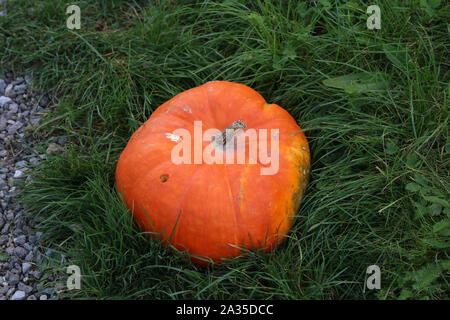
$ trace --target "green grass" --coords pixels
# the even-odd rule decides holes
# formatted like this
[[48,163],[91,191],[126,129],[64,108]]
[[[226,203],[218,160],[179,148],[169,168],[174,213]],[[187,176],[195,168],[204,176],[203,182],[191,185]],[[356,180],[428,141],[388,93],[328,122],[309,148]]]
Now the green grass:
[[[8,17],[0,19],[0,57],[3,69],[31,70],[38,85],[58,97],[58,107],[33,134],[42,138],[42,149],[47,135],[66,135],[70,142],[64,154],[49,156],[49,160],[33,170],[33,181],[26,185],[23,200],[45,234],[40,246],[54,248],[56,253],[41,264],[46,270],[40,286],[54,286],[56,281],[65,284],[65,268],[70,264],[79,265],[83,274],[81,291],[61,290],[60,296],[73,298],[226,299],[449,299],[450,238],[448,102],[449,94],[449,5],[439,1],[376,1],[381,9],[381,30],[367,30],[366,4],[362,1],[308,1],[305,5],[292,1],[80,1],[82,30],[69,31],[66,27],[65,2],[53,0],[45,1],[32,16],[27,11],[36,1],[9,1]],[[156,241],[147,241],[137,229],[114,191],[114,172],[117,159],[132,134],[158,106],[178,93],[211,80],[225,80],[243,83],[260,92],[268,101],[285,107],[306,132],[310,144],[312,161],[311,180],[293,228],[285,242],[272,253],[250,252],[219,267],[203,269],[193,266],[186,256],[163,247]],[[374,263],[381,267],[381,290],[365,290],[366,268]],[[48,280],[50,274],[56,275],[56,280]],[[67,258],[60,264],[60,254]]]

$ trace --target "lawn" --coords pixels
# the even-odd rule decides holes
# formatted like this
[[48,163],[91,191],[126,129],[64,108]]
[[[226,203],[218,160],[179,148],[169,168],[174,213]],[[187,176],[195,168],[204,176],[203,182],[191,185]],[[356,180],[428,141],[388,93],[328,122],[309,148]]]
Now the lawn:
[[[8,1],[8,15],[0,18],[0,71],[31,72],[36,85],[51,96],[58,106],[32,134],[39,138],[44,151],[49,136],[66,136],[69,142],[63,153],[49,155],[48,160],[33,169],[33,180],[26,184],[22,199],[30,216],[44,233],[40,243],[43,253],[50,252],[41,263],[44,273],[40,285],[47,288],[65,284],[67,265],[80,265],[82,276],[81,290],[60,290],[59,297],[110,299],[448,299],[450,291],[450,203],[449,195],[450,141],[448,129],[450,4],[434,0],[408,1],[374,1],[381,9],[381,29],[368,30],[366,23],[368,3],[363,1],[239,1],[235,0],[215,1],[30,1]],[[293,227],[282,245],[269,254],[251,251],[216,268],[200,268],[193,265],[187,256],[148,240],[137,228],[115,192],[114,173],[117,160],[131,135],[157,107],[177,94],[212,80],[226,80],[246,84],[261,93],[266,100],[284,107],[305,131],[311,151],[311,179]],[[381,290],[366,289],[367,267],[375,264],[381,268]],[[81,10],[81,29],[68,30],[66,6],[77,3]]]

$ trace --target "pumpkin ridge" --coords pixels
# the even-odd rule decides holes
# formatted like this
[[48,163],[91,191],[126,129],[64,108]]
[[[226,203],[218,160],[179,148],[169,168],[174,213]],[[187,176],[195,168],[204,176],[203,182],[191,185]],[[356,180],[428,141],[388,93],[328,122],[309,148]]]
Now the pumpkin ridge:
[[[185,186],[185,191],[183,195],[178,204],[178,208],[180,208],[181,214],[179,223],[183,217],[183,204],[186,199],[186,196],[192,188],[193,184],[194,184],[195,178],[199,173],[203,167],[202,166],[198,166],[194,173],[193,173]],[[174,244],[179,245],[177,240],[179,231],[183,225],[184,224],[180,223],[176,226],[174,233],[173,234],[172,240]]]
[[[234,214],[235,220],[234,222],[236,226],[235,228],[234,237],[234,244],[238,246],[238,239],[240,235],[241,231],[239,226],[241,225],[242,219],[241,213],[240,211],[240,207],[236,209],[235,203],[234,202],[232,190],[231,188],[229,176],[227,164],[225,163],[224,165],[227,187],[229,198],[230,203],[231,201],[232,209]],[[239,251],[241,251],[240,248]]]

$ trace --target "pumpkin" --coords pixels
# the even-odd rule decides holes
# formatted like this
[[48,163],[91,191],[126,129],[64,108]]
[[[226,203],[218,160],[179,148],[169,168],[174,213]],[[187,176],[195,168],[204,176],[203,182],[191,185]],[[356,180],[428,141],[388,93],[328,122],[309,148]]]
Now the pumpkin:
[[[137,224],[145,231],[180,250],[187,251],[195,264],[204,265],[240,255],[243,248],[269,251],[279,244],[292,226],[308,181],[310,158],[307,140],[301,129],[287,111],[275,104],[268,104],[259,93],[245,85],[224,81],[213,81],[180,93],[157,108],[150,117],[132,136],[119,158],[116,170],[116,186]],[[203,131],[211,130],[210,136],[199,139],[199,122]],[[256,159],[252,143],[258,138]],[[247,135],[253,129],[259,136]],[[200,159],[206,154],[210,154],[210,159]],[[241,162],[235,160],[239,155]],[[174,160],[174,155],[181,157]]]

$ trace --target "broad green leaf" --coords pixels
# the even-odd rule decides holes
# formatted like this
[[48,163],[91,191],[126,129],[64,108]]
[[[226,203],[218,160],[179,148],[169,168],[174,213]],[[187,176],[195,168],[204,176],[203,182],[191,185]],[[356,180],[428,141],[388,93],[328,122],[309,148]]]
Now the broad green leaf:
[[406,300],[411,297],[413,296],[413,294],[410,290],[404,289],[402,289],[401,293],[398,299],[401,300]]
[[441,271],[442,271],[440,266],[435,264],[431,264],[429,265],[428,265],[424,268],[420,270],[416,271],[411,274],[411,278],[415,281],[415,283],[413,287],[416,289],[422,289],[427,287],[437,278],[441,275]]
[[283,55],[288,59],[294,60],[297,56],[296,52],[294,48],[290,46],[287,46],[283,51]]
[[435,12],[434,9],[428,6],[429,7],[425,7],[424,9],[430,17],[434,16]]
[[437,233],[446,236],[450,236],[450,219],[446,219],[438,222],[433,226],[433,233]]
[[441,0],[429,0],[428,5],[429,3],[429,6],[435,9],[440,6],[441,2]]
[[[436,190],[432,188],[427,186],[423,186],[421,190],[421,192],[422,196],[433,195],[434,195]],[[426,203],[428,201],[425,201],[425,205]]]
[[406,164],[410,167],[412,168],[416,168],[417,160],[417,156],[413,153],[412,153],[408,155],[406,160]]
[[297,6],[297,11],[300,17],[302,18],[306,17],[306,16],[308,12],[307,4],[304,2],[300,2]]
[[381,73],[357,73],[353,74],[350,74],[324,80],[323,83],[326,86],[339,89],[342,89],[349,93],[362,93],[377,90],[382,90],[387,88],[388,84],[387,80],[387,76]]
[[444,208],[444,214],[447,215],[448,218],[450,218],[450,208]]
[[433,216],[438,216],[442,211],[442,206],[438,204],[434,203],[429,207],[430,214]]
[[410,56],[407,51],[406,46],[405,46],[401,44],[386,44],[384,45],[383,46],[383,51],[388,59],[392,64],[398,68],[403,71],[407,70],[408,63],[410,60]]
[[386,154],[393,154],[397,152],[398,152],[398,146],[393,141],[389,141],[386,143],[385,150]]
[[450,203],[445,200],[435,196],[425,196],[424,194],[423,198],[428,201],[433,203],[441,205],[441,206],[449,208],[450,207]]
[[275,70],[283,69],[282,68],[288,59],[287,57],[280,57],[279,55],[275,55],[273,58],[273,63],[272,65]]
[[406,185],[405,189],[412,192],[416,192],[420,190],[421,188],[421,186],[413,182],[411,182]]
[[415,213],[415,217],[413,218],[417,219],[423,217],[425,215],[426,211],[427,208],[418,202],[413,203],[415,204],[416,208]]
[[426,186],[428,183],[427,179],[423,176],[417,173],[415,173],[414,176],[415,181],[423,186]]

